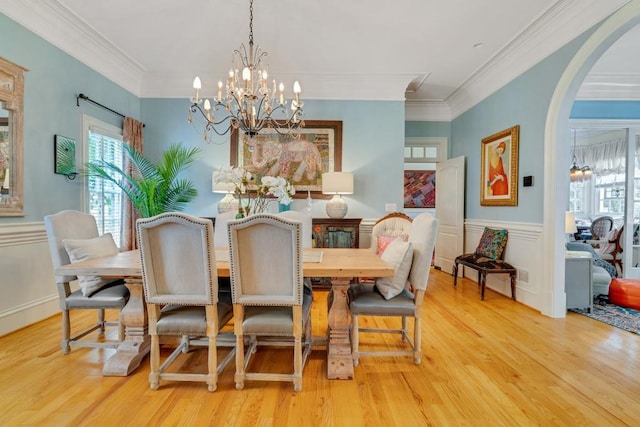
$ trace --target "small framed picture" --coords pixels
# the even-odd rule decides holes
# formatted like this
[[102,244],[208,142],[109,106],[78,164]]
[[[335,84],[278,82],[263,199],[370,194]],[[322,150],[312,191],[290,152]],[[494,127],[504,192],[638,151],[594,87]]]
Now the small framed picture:
[[435,170],[404,170],[404,208],[435,208],[436,182],[436,177]]
[[67,175],[68,177],[76,175],[76,140],[60,135],[54,135],[54,172],[57,174]]

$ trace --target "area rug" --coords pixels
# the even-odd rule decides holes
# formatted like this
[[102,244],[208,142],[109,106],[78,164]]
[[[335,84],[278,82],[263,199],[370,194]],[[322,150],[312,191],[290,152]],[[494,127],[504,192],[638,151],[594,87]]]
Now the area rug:
[[608,297],[604,295],[594,296],[593,307],[590,313],[585,309],[569,309],[574,312],[608,324],[621,329],[640,335],[640,311],[633,309],[623,307],[609,303]]

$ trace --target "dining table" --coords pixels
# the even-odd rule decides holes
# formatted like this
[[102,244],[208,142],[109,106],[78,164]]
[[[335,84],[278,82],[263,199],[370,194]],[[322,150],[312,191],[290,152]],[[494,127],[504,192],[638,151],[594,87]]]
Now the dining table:
[[[303,255],[303,273],[305,277],[318,277],[331,278],[332,287],[329,291],[327,319],[328,324],[326,341],[327,351],[327,375],[329,379],[353,379],[354,373],[349,329],[351,324],[351,318],[347,295],[351,279],[362,277],[384,277],[393,276],[395,269],[369,249],[339,248],[305,248]],[[137,368],[150,349],[150,338],[148,334],[148,321],[142,279],[141,261],[139,250],[122,251],[115,255],[89,259],[65,265],[55,269],[55,275],[82,275],[124,278],[126,285],[130,292],[129,300],[121,313],[121,320],[125,328],[125,338],[116,349],[116,353],[106,360],[103,370],[103,376],[127,376]],[[216,248],[216,264],[218,277],[230,277],[228,248]]]

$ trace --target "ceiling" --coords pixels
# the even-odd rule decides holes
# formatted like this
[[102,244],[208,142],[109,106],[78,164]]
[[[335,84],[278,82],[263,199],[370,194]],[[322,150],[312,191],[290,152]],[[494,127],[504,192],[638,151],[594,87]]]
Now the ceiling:
[[[268,52],[269,75],[290,87],[295,79],[301,82],[303,99],[407,100],[407,104],[422,105],[431,119],[450,119],[460,114],[623,5],[628,0],[348,0],[301,1],[291,0],[255,0],[253,27],[255,43]],[[233,50],[248,42],[249,24],[249,0],[137,0],[88,1],[84,0],[0,0],[0,11],[138,96],[143,97],[189,97],[194,76],[201,76],[204,96],[213,96],[217,81],[228,74]],[[614,73],[620,80],[627,71],[612,68],[604,63],[596,65],[599,76],[591,81],[592,89],[600,89],[603,77]],[[610,55],[617,61],[628,56],[619,53]]]

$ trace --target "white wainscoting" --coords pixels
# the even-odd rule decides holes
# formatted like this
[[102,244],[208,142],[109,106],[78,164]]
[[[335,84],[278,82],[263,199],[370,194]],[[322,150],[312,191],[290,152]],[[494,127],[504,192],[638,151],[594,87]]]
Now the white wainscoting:
[[0,224],[0,336],[37,322],[60,312],[59,307],[56,286],[43,221],[34,223],[22,223]]
[[[538,310],[542,310],[542,262],[543,258],[542,253],[543,249],[542,240],[542,224],[513,223],[479,220],[465,220],[465,253],[474,252],[485,227],[508,230],[508,241],[505,254],[505,261],[514,266],[518,271],[516,286],[516,300]],[[511,297],[509,276],[505,274],[489,274],[487,278],[487,287],[507,296]],[[464,272],[465,277],[477,282],[477,271],[467,268]]]

